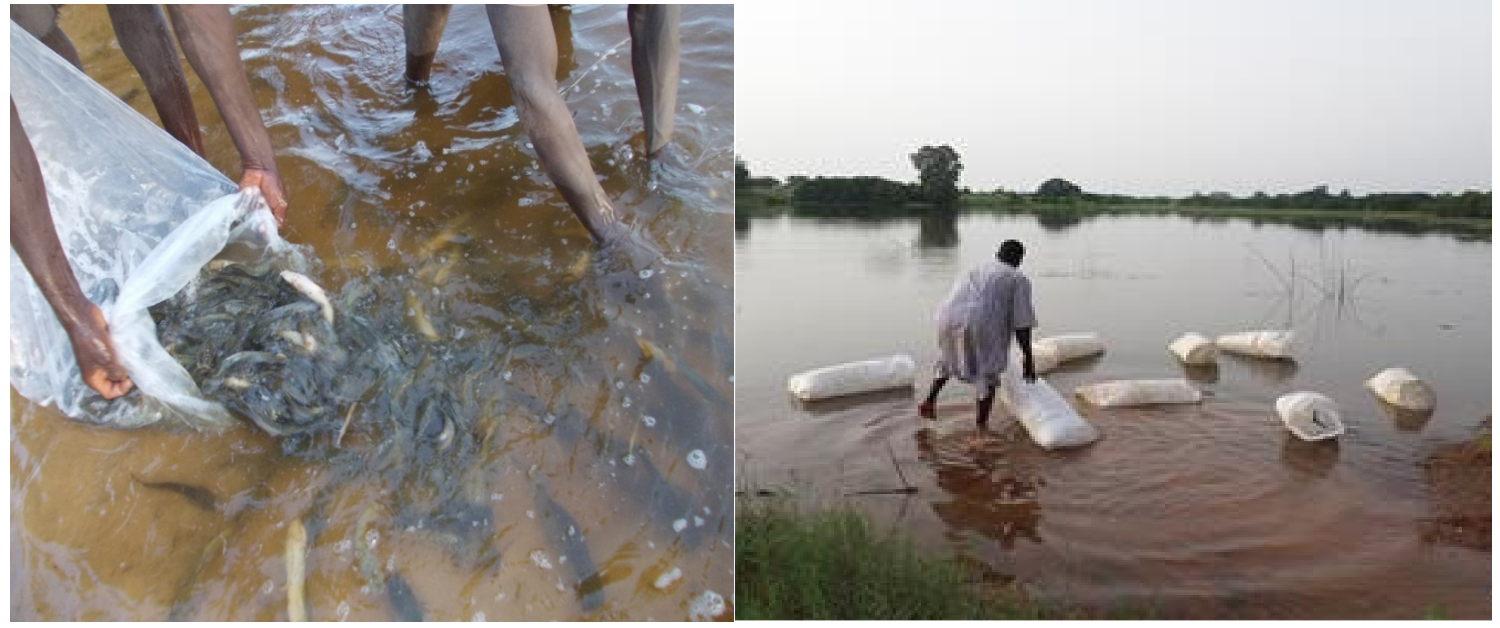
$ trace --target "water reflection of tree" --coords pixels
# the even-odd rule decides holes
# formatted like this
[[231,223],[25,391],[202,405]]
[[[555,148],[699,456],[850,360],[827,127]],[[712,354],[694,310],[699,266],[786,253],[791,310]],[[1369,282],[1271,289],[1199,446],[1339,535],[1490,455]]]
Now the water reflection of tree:
[[919,228],[917,244],[918,248],[955,248],[959,243],[959,237],[957,227],[957,214],[952,212],[934,212],[921,218],[919,222]]
[[1053,212],[1042,211],[1035,214],[1038,226],[1045,231],[1052,232],[1062,232],[1077,226],[1083,222],[1086,218],[1083,214],[1069,211]]
[[932,503],[933,511],[952,529],[972,531],[997,541],[1003,549],[1012,550],[1017,539],[1022,538],[1041,543],[1038,533],[1041,511],[1037,495],[1037,481],[1031,474],[1014,467],[1014,457],[996,453],[993,447],[974,448],[969,442],[973,432],[940,435],[931,429],[922,429],[915,433],[919,459],[931,465],[936,474],[937,484],[951,496],[951,501]]

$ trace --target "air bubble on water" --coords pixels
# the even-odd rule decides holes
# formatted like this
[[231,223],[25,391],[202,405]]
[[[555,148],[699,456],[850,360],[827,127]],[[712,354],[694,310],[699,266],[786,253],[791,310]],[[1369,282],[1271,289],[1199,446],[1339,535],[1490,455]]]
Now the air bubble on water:
[[687,456],[687,461],[689,466],[697,470],[702,470],[706,468],[707,464],[707,459],[705,453],[699,449],[693,449]]
[[466,170],[471,173],[474,171],[474,166],[473,164],[469,164]]
[[533,510],[528,509],[526,512],[527,517],[531,519],[535,519],[535,514]]
[[414,179],[417,177],[416,176],[415,172],[408,172],[408,178],[410,179]]
[[685,106],[693,113],[699,115],[703,115],[706,111],[706,109],[700,105],[689,103]]
[[654,541],[649,541],[648,539],[648,547],[649,549],[653,549],[655,548]]
[[532,143],[531,142],[527,142],[526,145],[525,145],[527,149],[533,149],[534,147]]
[[379,533],[375,530],[368,530],[365,536],[366,545],[371,549],[376,548],[379,540]]
[[642,373],[640,376],[640,382],[644,384],[650,382],[650,375],[646,373]]
[[513,175],[512,178],[513,181],[518,181],[520,177],[518,176],[520,175]]
[[335,545],[335,552],[340,554],[346,552],[352,548],[352,541],[347,539],[338,541]]
[[486,617],[483,611],[479,611],[474,614],[471,619],[472,622],[486,622]]
[[610,166],[614,166],[615,164],[615,160],[613,159],[606,159],[606,164]]
[[528,197],[524,197],[518,200],[518,206],[522,207],[526,207],[534,204],[535,203],[534,199]]
[[617,380],[615,384],[615,387],[619,390],[623,390],[623,389],[625,385],[623,381],[624,380]]
[[274,590],[274,585],[271,580],[267,580],[261,585],[260,589],[263,594],[271,594]]
[[688,521],[684,518],[675,520],[672,525],[675,532],[679,533],[686,529],[688,525]]
[[351,609],[347,601],[340,601],[336,609],[337,616],[339,621],[346,621],[349,615],[350,615]]
[[690,618],[694,621],[706,621],[711,620],[723,614],[727,610],[723,597],[711,590],[706,590],[703,594],[693,599],[689,607]]
[[387,243],[387,249],[393,251],[397,249],[396,235],[395,237],[394,233]]
[[455,334],[455,339],[462,339],[466,334],[466,328],[459,328]]
[[505,381],[510,381],[512,378],[512,372],[510,371],[506,371],[503,375]]
[[633,452],[632,454],[628,454],[623,457],[622,460],[627,466],[633,466],[635,459]]
[[543,419],[544,423],[549,426],[553,424],[556,420],[555,416],[549,413],[550,414],[545,415]]
[[703,509],[702,509],[705,515],[712,515],[710,507],[704,505]]
[[415,145],[413,149],[413,158],[419,163],[427,162],[433,155],[424,142],[419,140]]
[[[548,557],[544,551],[540,550],[535,550],[530,555],[530,560],[538,567],[549,570],[552,569],[552,565]],[[529,510],[527,514],[531,514]]]
[[694,515],[693,519],[695,527],[701,527],[705,524],[705,520],[701,517]]
[[433,286],[432,288],[432,292],[434,296],[439,296],[440,292],[437,286]]
[[350,226],[350,230],[357,229],[357,222],[351,222]]
[[642,420],[644,424],[648,427],[654,427],[656,420],[655,418],[649,415],[645,415]]
[[490,501],[501,501],[503,498],[503,494],[498,492],[490,494]]
[[445,166],[439,165],[434,168],[435,172],[439,173],[443,172]]
[[641,279],[647,279],[652,276],[654,271],[650,269],[642,269],[638,274]]
[[632,404],[631,398],[627,396],[624,399],[622,403],[622,407],[629,408]]
[[560,555],[559,558],[558,562],[561,566],[561,564],[566,564],[567,560],[567,556],[565,555]]

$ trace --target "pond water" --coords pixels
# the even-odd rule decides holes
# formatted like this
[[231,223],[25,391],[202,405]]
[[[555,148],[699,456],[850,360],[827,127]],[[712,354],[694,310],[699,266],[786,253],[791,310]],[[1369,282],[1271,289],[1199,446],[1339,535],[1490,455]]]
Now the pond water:
[[[1173,618],[1417,618],[1435,608],[1451,617],[1490,617],[1490,553],[1424,539],[1424,523],[1437,514],[1421,464],[1436,448],[1472,438],[1491,410],[1491,244],[1438,235],[1417,236],[1172,217],[1105,217],[1061,224],[1029,216],[967,215],[954,219],[859,221],[783,217],[741,221],[735,246],[737,355],[736,457],[739,488],[790,489],[805,506],[848,503],[927,547],[948,549],[1040,599],[1100,612],[1133,609]],[[1034,445],[1014,419],[998,406],[988,434],[975,430],[971,387],[957,382],[944,389],[935,423],[917,419],[914,396],[926,393],[937,352],[932,314],[958,274],[992,257],[1007,237],[1028,246],[1022,269],[1032,278],[1039,336],[1097,331],[1108,349],[1101,357],[1066,365],[1045,378],[1103,433],[1101,441],[1082,449],[1050,453]],[[906,352],[919,363],[918,388],[805,405],[786,393],[786,377],[810,368]],[[1263,361],[1221,355],[1216,370],[1187,373],[1166,350],[1167,343],[1188,330],[1208,334],[1285,327],[1298,332],[1295,362]],[[1189,377],[1207,396],[1201,405],[1114,410],[1091,409],[1071,394],[1078,385],[1112,379]],[[1272,409],[1276,397],[1297,390],[1321,391],[1337,401],[1349,432],[1335,442],[1304,443],[1289,434]],[[1388,366],[1405,366],[1431,383],[1439,401],[1431,416],[1397,415],[1362,387],[1365,380]],[[892,456],[915,495],[849,495],[903,486]]]
[[[410,443],[413,402],[352,404],[336,409],[347,434],[277,440],[245,423],[218,435],[159,426],[123,432],[74,423],[11,392],[11,618],[56,620],[287,620],[290,537],[304,529],[307,613],[314,620],[389,620],[418,611],[427,619],[688,619],[717,596],[732,597],[732,549],[732,228],[733,8],[685,7],[682,12],[681,76],[674,147],[653,164],[641,158],[643,127],[632,76],[624,7],[579,6],[552,12],[560,47],[559,80],[597,174],[642,246],[596,251],[539,165],[519,121],[482,6],[455,6],[439,50],[429,93],[416,93],[403,83],[404,51],[399,5],[234,8],[239,46],[291,200],[285,238],[308,247],[323,268],[316,278],[334,297],[360,289],[360,316],[407,348],[409,375],[399,391],[376,391],[405,401],[436,394],[451,400],[461,445],[440,453]],[[69,6],[62,20],[90,76],[154,121],[148,96],[114,41],[103,6]],[[239,174],[237,154],[204,88],[188,71],[211,163],[233,178]],[[430,329],[413,322],[419,306]]]

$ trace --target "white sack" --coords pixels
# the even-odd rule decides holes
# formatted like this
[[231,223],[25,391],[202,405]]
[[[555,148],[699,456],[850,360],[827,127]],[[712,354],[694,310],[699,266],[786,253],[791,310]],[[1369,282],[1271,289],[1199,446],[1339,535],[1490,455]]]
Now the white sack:
[[1335,437],[1344,433],[1344,426],[1339,415],[1336,404],[1327,396],[1314,392],[1295,392],[1281,396],[1275,403],[1276,410],[1284,424],[1293,434],[1306,441],[1314,441]]
[[1169,351],[1185,364],[1195,366],[1215,364],[1217,357],[1217,348],[1215,344],[1203,335],[1193,332],[1189,332],[1171,342],[1168,346]]
[[1033,354],[1034,368],[1038,374],[1049,372],[1065,362],[1103,353],[1105,349],[1099,335],[1095,333],[1078,333],[1050,336],[1033,341]]
[[1012,415],[1016,416],[1034,442],[1045,449],[1054,449],[1083,446],[1096,441],[1099,437],[1098,431],[1077,413],[1061,395],[1043,379],[1038,378],[1035,383],[1025,383],[1018,368],[1007,368],[1001,375],[997,395],[1000,401]]
[[909,355],[896,355],[887,357],[826,367],[794,375],[788,381],[788,390],[801,401],[811,401],[855,394],[913,386],[917,366]]
[[198,427],[225,425],[231,421],[223,406],[203,398],[187,372],[162,349],[146,308],[174,295],[228,242],[240,243],[253,256],[297,252],[275,233],[274,221],[258,192],[235,194],[235,185],[192,152],[11,23],[11,95],[38,159],[58,236],[82,291],[104,311],[116,353],[138,391],[108,403],[83,383],[67,335],[13,248],[11,254],[11,381],[19,393],[37,403],[56,406],[68,417],[118,427],[135,427],[171,417]]
[[1218,348],[1224,351],[1256,357],[1279,358],[1291,358],[1291,345],[1295,334],[1289,330],[1261,330],[1221,335],[1216,342]]
[[1121,407],[1147,405],[1197,403],[1202,400],[1202,394],[1185,379],[1164,379],[1162,380],[1123,380],[1103,382],[1078,387],[1075,392],[1090,404],[1099,407]]
[[1392,367],[1384,370],[1367,381],[1365,386],[1386,402],[1399,408],[1415,411],[1429,411],[1435,406],[1435,395],[1431,388],[1407,369],[1399,367]]

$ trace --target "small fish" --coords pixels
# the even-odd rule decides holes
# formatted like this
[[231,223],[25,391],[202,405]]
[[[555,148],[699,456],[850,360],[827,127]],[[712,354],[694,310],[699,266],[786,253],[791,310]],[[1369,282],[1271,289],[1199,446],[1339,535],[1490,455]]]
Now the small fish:
[[676,355],[662,348],[644,337],[637,336],[636,341],[643,355],[648,361],[652,359],[660,359],[665,370],[674,375],[680,374],[684,376],[695,389],[708,401],[716,405],[732,407],[732,403],[702,377],[698,372]]
[[458,229],[462,222],[443,229],[420,248],[418,252],[420,257],[426,258],[431,256],[450,244],[465,245],[473,239],[465,234],[459,233]]
[[323,289],[309,278],[301,274],[291,271],[281,271],[281,277],[296,290],[306,296],[321,308],[324,318],[332,325],[335,319],[332,305]]
[[420,602],[404,579],[398,574],[392,574],[385,582],[385,591],[399,621],[408,622],[419,622],[424,621],[424,612]]
[[449,256],[439,269],[435,273],[432,278],[432,284],[439,286],[443,285],[457,264],[459,257],[455,255]]
[[216,511],[218,500],[211,491],[197,486],[172,482],[146,482],[135,476],[131,476],[135,481],[147,488],[178,493],[200,508],[207,511]]
[[567,275],[570,281],[576,281],[580,279],[586,271],[592,259],[592,248],[580,254],[579,258],[568,268]]
[[425,309],[420,300],[418,300],[413,292],[408,291],[406,299],[406,304],[411,312],[413,318],[413,322],[418,332],[430,341],[436,341],[441,338],[425,314]]
[[307,622],[307,612],[305,598],[305,578],[307,542],[307,532],[300,519],[295,519],[289,523],[285,551],[285,558],[287,570],[287,585],[289,622]]
[[278,331],[278,336],[297,346],[301,347],[310,353],[316,353],[317,343],[314,337],[310,334],[303,334],[296,331],[288,330]]
[[538,480],[534,484],[534,495],[537,514],[543,525],[548,540],[560,557],[564,556],[578,581],[576,590],[585,613],[595,610],[604,602],[603,581],[584,539],[582,528],[565,508],[551,498],[542,482]]

